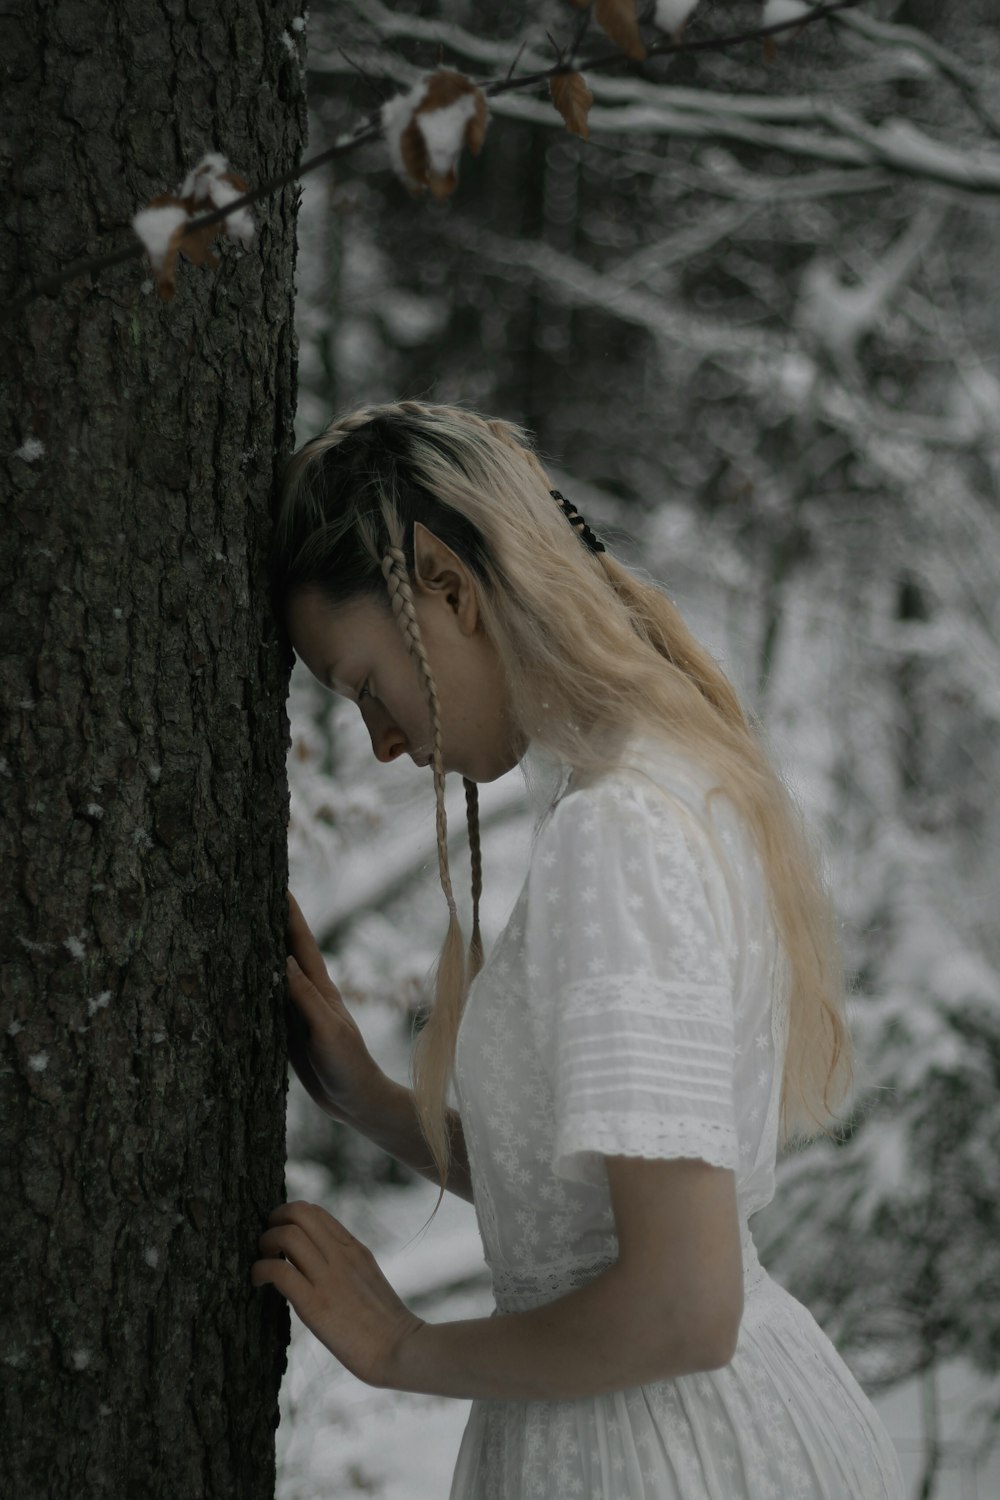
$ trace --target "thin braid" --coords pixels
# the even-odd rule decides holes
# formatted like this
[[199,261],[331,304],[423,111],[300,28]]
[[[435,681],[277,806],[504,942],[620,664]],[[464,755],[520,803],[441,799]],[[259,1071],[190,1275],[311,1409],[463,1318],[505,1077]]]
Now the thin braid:
[[479,817],[478,785],[468,778],[463,778],[466,800],[468,835],[470,850],[473,922],[469,953],[469,982],[481,968],[483,960],[483,948],[480,928],[479,911],[482,888],[482,864]]
[[395,618],[422,678],[430,709],[433,740],[432,759],[436,799],[436,822],[440,880],[452,918],[458,916],[450,875],[447,852],[447,821],[444,796],[443,746],[437,692],[419,629],[403,550],[389,545],[381,565]]

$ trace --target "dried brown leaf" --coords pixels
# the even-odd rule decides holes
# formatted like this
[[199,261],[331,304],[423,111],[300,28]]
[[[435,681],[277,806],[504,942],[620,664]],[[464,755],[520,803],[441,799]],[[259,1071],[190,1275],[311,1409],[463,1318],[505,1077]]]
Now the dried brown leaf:
[[[189,221],[203,216],[212,210],[212,204],[203,198],[197,199],[193,193],[181,198],[174,194],[165,193],[154,196],[146,206],[150,208],[170,206],[184,208],[190,220],[180,224],[171,235],[161,264],[150,264],[158,293],[163,300],[171,300],[175,292],[177,258],[180,253],[191,263],[216,268],[220,263],[219,257],[213,253],[211,248],[220,234],[227,231],[226,220],[192,231]],[[224,173],[219,176],[242,195],[248,191],[248,185],[244,179],[232,173]]]
[[453,192],[457,183],[457,151],[442,171],[436,167],[419,119],[449,108],[464,96],[471,96],[474,109],[465,122],[459,142],[476,155],[482,147],[488,119],[488,109],[484,93],[464,75],[453,70],[439,69],[429,79],[425,92],[399,139],[399,149],[411,193],[415,196],[428,188],[437,201],[442,201]]
[[549,78],[549,90],[555,106],[564,120],[567,130],[584,139],[588,138],[587,116],[594,98],[581,73],[576,72],[569,74],[557,74]]
[[640,61],[646,58],[647,50],[640,33],[636,13],[635,0],[595,0],[594,15],[598,24],[615,44],[633,60]]

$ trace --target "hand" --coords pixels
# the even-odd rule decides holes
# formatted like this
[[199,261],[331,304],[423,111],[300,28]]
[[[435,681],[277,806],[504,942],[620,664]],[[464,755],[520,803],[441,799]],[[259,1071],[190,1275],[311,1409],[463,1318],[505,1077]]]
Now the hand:
[[288,965],[290,1007],[288,1035],[289,1055],[298,1077],[312,1098],[334,1118],[349,1123],[360,1115],[382,1076],[365,1043],[359,1027],[348,1011],[339,991],[327,973],[318,945],[294,897],[289,890],[288,946],[290,956],[298,966]]
[[400,1300],[382,1274],[370,1249],[352,1236],[343,1225],[321,1207],[303,1202],[290,1202],[273,1209],[269,1217],[271,1227],[260,1236],[259,1245],[263,1258],[253,1263],[249,1277],[255,1288],[269,1283],[288,1300],[301,1320],[344,1366],[359,1379],[373,1386],[389,1386],[401,1344],[425,1325]]

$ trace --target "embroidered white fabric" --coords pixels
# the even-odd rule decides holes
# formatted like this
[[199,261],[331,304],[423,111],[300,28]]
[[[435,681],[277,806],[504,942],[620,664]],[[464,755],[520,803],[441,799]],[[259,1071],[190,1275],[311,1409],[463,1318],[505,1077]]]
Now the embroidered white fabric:
[[539,823],[526,879],[509,921],[470,991],[457,1042],[455,1090],[470,1161],[475,1205],[498,1311],[516,1312],[549,1302],[591,1279],[616,1261],[617,1243],[604,1157],[696,1157],[734,1172],[743,1243],[744,1311],[736,1355],[726,1368],[578,1401],[474,1402],[455,1471],[450,1500],[752,1500],[902,1500],[902,1480],[892,1443],[850,1371],[811,1316],[759,1266],[748,1220],[772,1198],[784,1046],[787,978],[753,844],[729,801],[705,796],[711,785],[702,771],[649,741],[634,742],[627,767],[601,777],[560,782],[558,799]]

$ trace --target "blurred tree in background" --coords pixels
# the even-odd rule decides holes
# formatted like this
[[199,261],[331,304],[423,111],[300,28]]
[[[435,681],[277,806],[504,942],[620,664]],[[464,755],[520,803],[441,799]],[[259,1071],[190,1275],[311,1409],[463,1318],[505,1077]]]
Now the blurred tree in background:
[[[996,1143],[1000,944],[996,928],[1000,623],[997,601],[1000,305],[994,294],[1000,263],[1000,32],[990,0],[955,7],[883,1],[812,26],[766,55],[761,43],[684,53],[586,74],[595,99],[587,142],[569,135],[542,89],[497,95],[482,153],[463,159],[458,190],[444,205],[411,199],[390,171],[383,142],[361,146],[330,175],[307,178],[299,228],[300,439],[344,406],[403,397],[462,402],[528,425],[563,488],[624,556],[663,581],[761,718],[780,763],[822,837],[843,919],[860,1061],[856,1107],[842,1146],[822,1142],[784,1160],[776,1201],[754,1227],[773,1272],[810,1305],[872,1391],[961,1352],[997,1380],[1000,1350],[996,1287],[1000,1267]],[[366,747],[314,684],[293,678],[293,870],[310,871],[312,919],[360,997],[417,999],[443,929],[434,871],[429,784],[365,769]],[[307,67],[312,151],[322,149],[430,67],[454,67],[480,80],[549,66],[579,14],[558,3],[415,4],[314,0]],[[497,786],[492,805],[496,927],[513,898],[529,817],[523,797]],[[760,23],[760,5],[702,2],[689,21],[685,42]],[[341,1176],[353,1171],[329,1134],[318,1148]],[[579,56],[607,51],[591,33]]]

